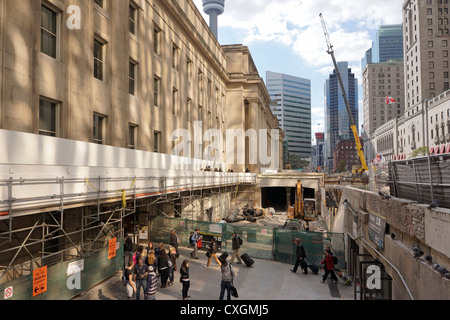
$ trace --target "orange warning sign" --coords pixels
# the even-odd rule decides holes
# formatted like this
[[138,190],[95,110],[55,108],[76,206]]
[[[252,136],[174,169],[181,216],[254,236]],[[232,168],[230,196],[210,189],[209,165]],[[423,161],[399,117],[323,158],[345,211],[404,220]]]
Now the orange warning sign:
[[47,291],[47,266],[44,266],[44,267],[37,269],[33,271],[33,297],[34,297],[43,293]]
[[115,257],[116,255],[116,248],[117,238],[114,238],[109,241],[108,259],[109,260]]

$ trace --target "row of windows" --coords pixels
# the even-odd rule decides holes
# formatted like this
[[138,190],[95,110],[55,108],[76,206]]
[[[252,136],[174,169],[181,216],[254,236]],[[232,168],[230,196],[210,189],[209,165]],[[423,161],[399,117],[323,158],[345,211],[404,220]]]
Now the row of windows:
[[[57,59],[58,35],[58,13],[45,5],[41,6],[41,52],[54,58]],[[96,36],[94,43],[93,72],[95,78],[101,81],[105,79],[104,75],[105,65],[105,55],[107,42]],[[128,78],[129,86],[129,94],[135,95],[137,86],[136,84],[138,71],[138,63],[130,58]],[[137,8],[130,4],[129,9],[130,33],[136,34],[137,12]],[[154,105],[158,107],[161,103],[160,95],[161,93],[161,79],[155,76],[154,81]],[[174,43],[172,46],[172,67],[177,70],[179,69],[180,53],[180,49]],[[156,54],[160,53],[161,30],[155,25],[154,32],[154,50]],[[193,62],[187,57],[187,80],[191,83],[193,76]],[[172,92],[173,113],[176,114],[176,108],[178,101],[178,89],[173,87]],[[201,96],[204,92],[204,79],[203,72],[199,71],[199,102]],[[212,81],[208,79],[207,95],[210,102],[212,102]],[[216,107],[223,102],[223,95],[220,95],[220,91],[216,86]],[[100,0],[94,3],[103,8],[104,2]],[[188,107],[191,103],[192,99],[188,97],[187,101]],[[188,121],[190,121],[190,108],[188,111]]]
[[[45,136],[58,137],[60,134],[60,118],[61,108],[59,103],[42,97],[39,101],[39,134]],[[94,112],[93,116],[92,129],[92,142],[98,144],[105,144],[107,117]],[[128,140],[127,147],[130,149],[136,149],[137,145],[137,134],[138,126],[130,123],[128,127]],[[154,152],[161,152],[160,147],[161,133],[157,131],[154,131]]]

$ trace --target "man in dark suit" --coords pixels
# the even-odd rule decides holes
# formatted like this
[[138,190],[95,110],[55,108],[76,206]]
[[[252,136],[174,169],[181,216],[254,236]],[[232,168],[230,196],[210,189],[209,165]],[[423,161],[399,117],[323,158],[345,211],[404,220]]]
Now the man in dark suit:
[[302,241],[301,239],[296,239],[295,242],[297,246],[296,251],[296,257],[297,259],[294,267],[291,271],[295,273],[297,272],[299,265],[303,270],[303,274],[308,274],[308,268],[307,264],[305,260],[306,256],[306,253],[303,246]]

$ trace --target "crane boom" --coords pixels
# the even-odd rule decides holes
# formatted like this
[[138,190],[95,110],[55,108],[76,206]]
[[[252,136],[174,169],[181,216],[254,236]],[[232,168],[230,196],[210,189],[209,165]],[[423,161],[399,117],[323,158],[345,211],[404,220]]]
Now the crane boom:
[[320,16],[325,36],[328,48],[327,52],[331,55],[340,87],[342,94],[346,107],[349,118],[350,126],[353,133],[356,144],[356,147],[359,158],[360,159],[362,172],[367,172],[368,170],[367,164],[364,155],[356,124],[351,110],[347,94],[346,93],[344,85],[338,66],[334,53],[334,51],[326,25],[323,16],[321,12],[319,16]]

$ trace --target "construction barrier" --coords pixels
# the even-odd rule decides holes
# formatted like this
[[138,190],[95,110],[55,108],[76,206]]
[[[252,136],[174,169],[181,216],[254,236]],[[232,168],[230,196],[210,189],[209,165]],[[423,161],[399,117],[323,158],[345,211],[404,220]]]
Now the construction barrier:
[[171,230],[175,230],[183,246],[189,247],[189,238],[193,231],[198,228],[201,235],[208,234],[220,235],[217,240],[221,242],[221,252],[232,252],[232,246],[231,239],[234,231],[242,238],[243,242],[240,250],[240,254],[247,253],[253,258],[271,260],[290,264],[294,264],[296,259],[296,248],[295,239],[301,239],[307,255],[307,261],[318,265],[324,258],[326,248],[330,247],[333,253],[339,260],[336,268],[341,269],[346,269],[344,234],[339,233],[321,232],[295,232],[282,229],[255,226],[236,226],[232,224],[224,223],[213,223],[183,219],[171,218],[159,216],[152,220],[150,226],[150,241],[158,243],[169,243],[170,235]]
[[62,262],[45,266],[46,261],[40,261],[39,266],[33,263],[33,268],[28,275],[24,275],[6,283],[0,284],[0,300],[69,300],[82,293],[115,274],[119,270],[123,268],[123,240],[111,239],[110,243],[100,250],[82,259]]

